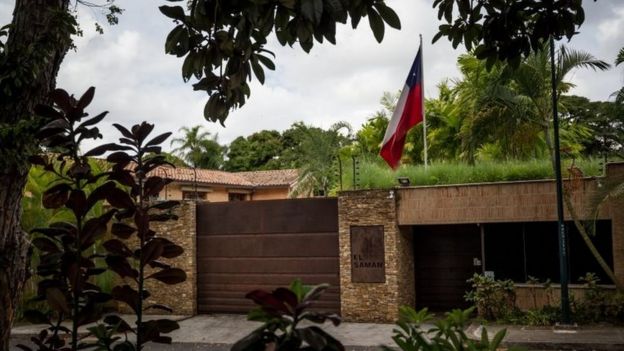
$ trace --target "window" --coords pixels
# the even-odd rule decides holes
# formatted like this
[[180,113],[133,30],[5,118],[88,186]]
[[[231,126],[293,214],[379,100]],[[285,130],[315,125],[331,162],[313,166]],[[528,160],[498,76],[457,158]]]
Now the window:
[[[559,249],[557,227],[557,222],[532,222],[528,223],[508,223],[484,224],[485,271],[494,271],[495,279],[510,279],[516,282],[527,282],[529,275],[543,281],[550,278],[553,282],[559,282]],[[579,278],[589,272],[595,273],[604,284],[610,282],[583,241],[574,224],[566,221],[569,253],[568,251],[570,278],[571,283],[579,283]],[[596,222],[596,234],[592,239],[599,252],[611,267],[613,266],[611,222],[606,220]]]
[[203,192],[197,191],[199,192],[189,191],[183,191],[182,194],[182,198],[185,200],[206,200],[207,196],[207,192]]
[[229,193],[228,195],[229,201],[245,201],[246,199],[246,194],[242,193]]

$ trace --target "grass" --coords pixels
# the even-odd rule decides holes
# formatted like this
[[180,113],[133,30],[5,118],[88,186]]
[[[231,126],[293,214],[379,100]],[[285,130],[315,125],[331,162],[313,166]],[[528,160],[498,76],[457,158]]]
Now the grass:
[[[548,160],[481,162],[474,165],[470,165],[463,163],[433,163],[427,169],[422,165],[402,165],[395,172],[382,161],[374,160],[362,160],[359,166],[358,189],[378,189],[391,188],[397,186],[397,177],[408,177],[412,186],[460,184],[508,181],[551,179],[554,178],[552,168]],[[599,159],[577,159],[574,165],[582,170],[584,176],[602,176],[603,167]],[[353,189],[353,182],[352,167],[343,170],[343,189]],[[562,160],[563,178],[568,176],[568,170],[573,160]]]

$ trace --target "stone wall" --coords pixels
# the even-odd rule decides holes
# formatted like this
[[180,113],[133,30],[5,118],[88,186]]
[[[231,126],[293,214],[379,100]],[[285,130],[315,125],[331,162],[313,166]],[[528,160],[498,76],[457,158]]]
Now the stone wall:
[[[543,285],[525,284],[515,284],[516,302],[516,306],[522,310],[536,309],[547,305],[554,306],[560,305],[561,291],[560,285],[556,284],[553,284],[550,289],[545,289]],[[582,300],[588,290],[588,288],[582,285],[574,284],[569,284],[569,291],[570,297],[577,301]],[[615,287],[612,285],[600,285],[600,287],[609,293],[615,293]]]
[[[173,309],[173,314],[180,315],[196,315],[197,307],[196,275],[196,204],[192,201],[181,201],[180,206],[173,211],[179,216],[178,221],[158,222],[152,222],[151,227],[157,234],[157,236],[166,238],[179,245],[184,248],[184,253],[180,256],[173,259],[161,259],[162,261],[172,265],[174,267],[183,269],[187,275],[187,280],[182,283],[174,285],[168,285],[153,279],[146,280],[146,287],[151,294],[147,301],[147,305],[155,303],[167,305]],[[146,312],[154,314],[163,314],[163,310],[151,309]]]
[[[411,251],[411,233],[407,231],[401,231],[396,224],[396,210],[395,191],[389,190],[353,191],[341,193],[338,200],[340,263],[341,302],[341,314],[344,320],[348,321],[369,322],[395,322],[398,317],[399,305],[414,305],[414,288],[413,255]],[[385,283],[353,283],[351,277],[351,226],[374,226],[382,224],[384,231],[385,277]]]

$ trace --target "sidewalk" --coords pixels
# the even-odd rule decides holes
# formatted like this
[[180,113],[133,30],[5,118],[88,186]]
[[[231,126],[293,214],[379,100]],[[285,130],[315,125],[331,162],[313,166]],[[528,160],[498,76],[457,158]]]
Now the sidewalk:
[[[515,345],[524,347],[530,350],[594,350],[599,351],[624,350],[624,328],[608,326],[594,326],[580,327],[575,330],[556,330],[551,327],[532,327],[508,325],[500,326],[485,326],[490,338],[501,329],[508,329],[503,344],[507,346]],[[480,339],[481,335],[482,326],[474,324],[467,329],[467,335],[472,338]]]
[[[551,328],[491,325],[485,327],[490,337],[503,328],[508,330],[503,344],[510,346],[514,345],[523,346],[530,350],[594,350],[601,351],[624,350],[624,328],[608,327],[582,327],[572,332],[568,331],[556,331]],[[247,320],[244,315],[199,315],[194,317],[176,316],[151,316],[147,318],[167,318],[178,320],[181,328],[169,334],[173,339],[173,344],[184,344],[195,347],[201,348],[200,345],[223,345],[224,349],[257,328],[261,324]],[[391,338],[394,324],[353,323],[345,322],[335,328],[330,322],[323,325],[324,329],[348,347],[375,349],[380,345],[395,346]],[[14,337],[23,337],[38,333],[44,326],[25,325],[13,328],[12,333]],[[480,339],[482,326],[475,324],[468,328],[467,335],[472,338]],[[133,323],[132,316],[123,316],[129,323]],[[432,325],[424,325],[423,328],[428,329]]]

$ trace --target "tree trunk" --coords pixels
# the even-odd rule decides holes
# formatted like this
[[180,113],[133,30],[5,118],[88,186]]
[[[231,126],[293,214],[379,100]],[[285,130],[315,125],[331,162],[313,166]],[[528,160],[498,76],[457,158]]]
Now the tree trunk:
[[10,331],[26,277],[28,238],[21,228],[21,201],[29,167],[27,157],[38,149],[33,132],[42,122],[33,115],[33,110],[36,105],[46,101],[49,94],[55,87],[58,70],[71,42],[70,36],[74,29],[75,21],[68,11],[69,0],[16,0],[11,29],[3,52],[0,52],[0,77],[9,72],[14,74],[0,80],[0,256],[0,351],[8,350]]

